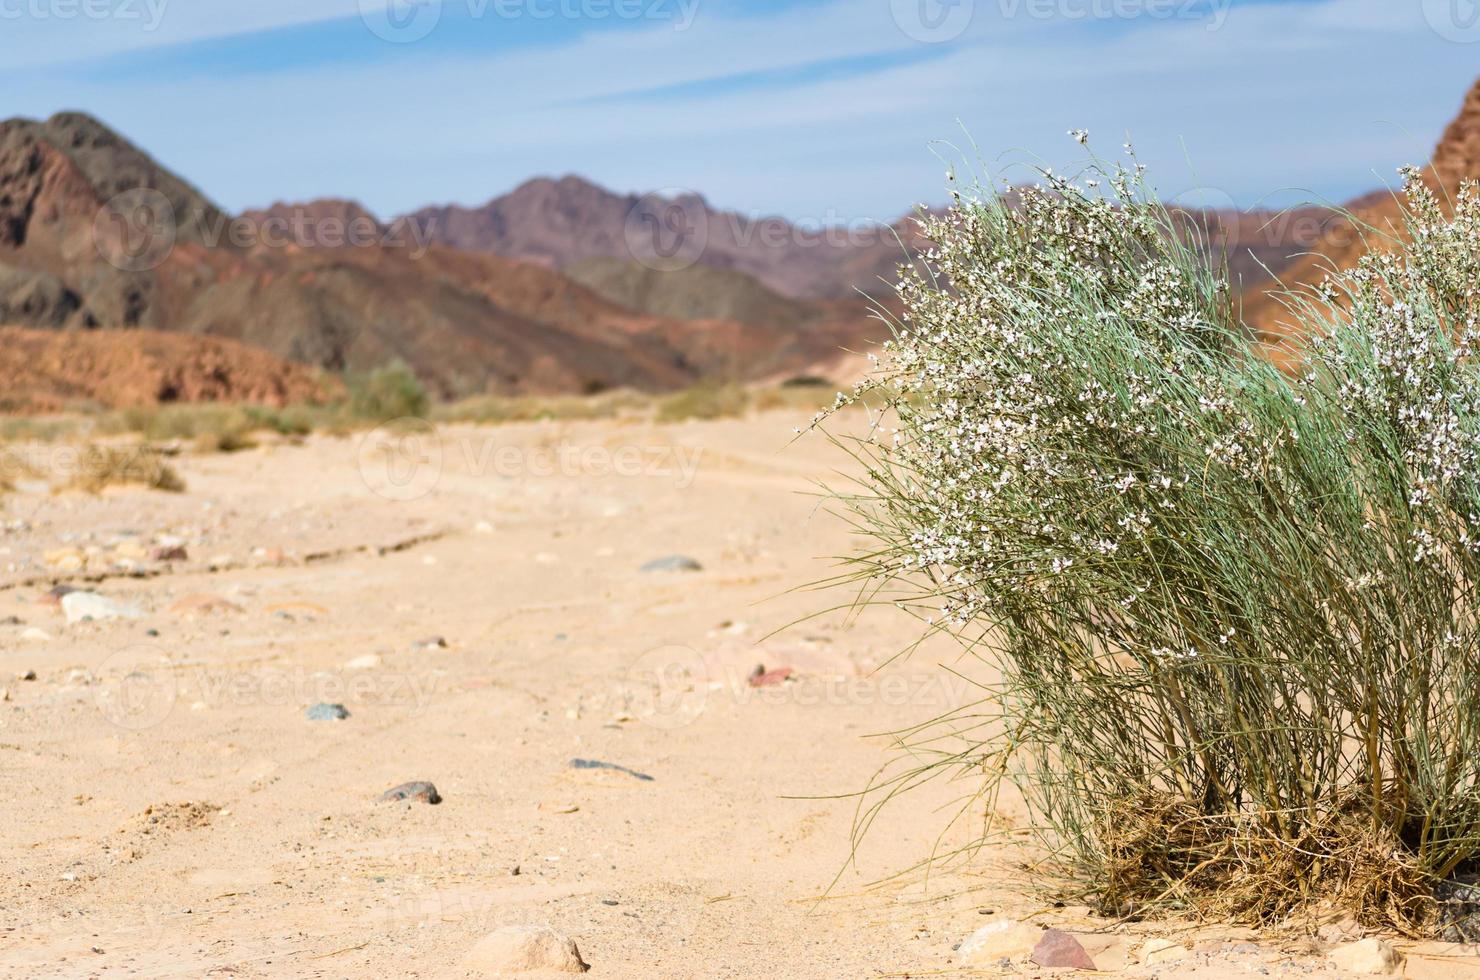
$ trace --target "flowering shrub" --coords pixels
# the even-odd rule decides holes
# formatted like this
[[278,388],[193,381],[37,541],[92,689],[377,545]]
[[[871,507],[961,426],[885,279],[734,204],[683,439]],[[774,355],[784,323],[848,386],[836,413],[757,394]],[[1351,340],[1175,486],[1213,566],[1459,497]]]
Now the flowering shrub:
[[925,218],[928,272],[906,272],[898,290],[905,311],[874,377],[852,396],[875,409],[877,424],[852,446],[868,470],[863,492],[845,497],[879,546],[853,562],[877,595],[918,612],[981,659],[982,702],[900,738],[910,751],[875,784],[884,798],[943,773],[969,776],[989,799],[1004,777],[1020,787],[1061,872],[1109,914],[1127,915],[1171,907],[1266,923],[1316,903],[1340,904],[1368,922],[1421,932],[1439,921],[1434,886],[1474,868],[1480,843],[1480,369],[1473,352],[1480,309],[1480,200],[1473,185],[1445,207],[1415,171],[1405,172],[1408,232],[1319,287],[1284,297],[1304,336],[1286,375],[1256,351],[1212,252],[1153,198],[1139,165],[1093,162],[1076,181],[1049,174],[1009,205],[990,193],[958,192],[948,214]]

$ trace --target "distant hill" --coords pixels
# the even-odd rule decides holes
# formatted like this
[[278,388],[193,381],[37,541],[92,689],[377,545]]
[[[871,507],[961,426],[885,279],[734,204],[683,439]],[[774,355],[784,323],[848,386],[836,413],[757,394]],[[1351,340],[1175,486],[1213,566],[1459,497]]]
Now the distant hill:
[[912,258],[904,244],[913,238],[904,220],[888,224],[862,222],[839,228],[807,228],[778,217],[748,216],[712,208],[702,197],[688,192],[670,196],[618,194],[576,176],[534,179],[478,208],[447,206],[426,208],[395,220],[396,225],[411,223],[432,241],[464,250],[486,252],[563,269],[591,259],[645,260],[648,249],[676,248],[688,262],[747,274],[782,296],[795,299],[835,299],[888,292],[898,265]]

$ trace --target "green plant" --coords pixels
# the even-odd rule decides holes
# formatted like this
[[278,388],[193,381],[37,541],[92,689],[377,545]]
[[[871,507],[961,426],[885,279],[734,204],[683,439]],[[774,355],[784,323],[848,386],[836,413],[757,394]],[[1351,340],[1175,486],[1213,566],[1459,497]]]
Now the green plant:
[[1298,376],[1285,375],[1253,351],[1216,260],[1145,188],[1141,166],[1093,162],[1077,182],[1048,174],[1009,205],[989,193],[959,192],[948,215],[924,218],[930,273],[906,272],[898,290],[905,310],[876,377],[853,395],[878,414],[867,436],[843,440],[868,468],[861,490],[839,496],[878,543],[848,574],[877,598],[912,610],[979,658],[980,701],[896,738],[907,751],[877,779],[861,827],[886,803],[924,780],[964,775],[974,788],[964,813],[980,817],[1008,779],[1023,791],[1056,879],[1116,916],[1172,909],[1265,923],[1320,903],[1338,905],[1370,923],[1421,933],[1440,921],[1433,890],[1480,859],[1480,372],[1480,206],[1475,185],[1462,190],[1450,218],[1416,172],[1406,173],[1408,231],[1314,291],[1289,293],[1285,304],[1312,340],[1293,343]]
[[426,389],[411,369],[404,363],[398,361],[363,375],[348,378],[349,402],[350,410],[356,418],[376,423],[380,423],[405,418],[424,418],[428,412],[429,399]]

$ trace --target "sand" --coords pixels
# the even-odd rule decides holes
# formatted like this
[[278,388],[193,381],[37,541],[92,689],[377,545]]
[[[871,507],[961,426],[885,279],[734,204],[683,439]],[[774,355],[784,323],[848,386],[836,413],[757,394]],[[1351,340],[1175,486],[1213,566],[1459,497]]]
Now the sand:
[[[595,977],[869,977],[959,973],[955,947],[981,924],[1003,914],[1077,932],[1101,969],[1139,976],[1333,975],[1320,940],[1165,924],[1121,926],[1045,903],[1020,874],[1023,852],[1004,842],[928,877],[909,870],[926,855],[966,844],[983,811],[941,836],[972,784],[935,782],[886,812],[861,841],[851,839],[859,791],[895,754],[880,733],[911,727],[972,697],[953,649],[940,644],[881,667],[916,637],[919,624],[890,607],[829,613],[852,593],[806,590],[863,543],[813,495],[821,482],[844,484],[851,464],[815,437],[789,446],[794,417],[772,414],[745,420],[654,426],[644,423],[549,423],[411,433],[386,454],[377,438],[319,436],[230,455],[182,456],[183,495],[122,489],[91,497],[24,490],[4,498],[0,591],[0,633],[0,766],[7,819],[0,823],[0,976],[464,977],[464,955],[502,925],[548,925],[575,940]],[[57,582],[90,589],[140,611],[142,619],[71,624],[39,598]],[[1480,961],[1459,947],[1409,947],[1408,976],[1457,976]],[[1187,960],[1152,968],[1132,962],[1145,935],[1173,936],[1194,948]],[[377,803],[382,792],[413,779],[435,783],[442,803]],[[641,572],[643,564],[674,554],[696,559],[702,571]],[[348,719],[310,722],[305,711],[319,701],[344,704]],[[188,558],[162,563],[138,557],[160,543],[184,545]],[[761,689],[746,681],[759,666],[791,678]],[[575,758],[631,770],[572,768]],[[1001,817],[1022,823],[1010,800]]]

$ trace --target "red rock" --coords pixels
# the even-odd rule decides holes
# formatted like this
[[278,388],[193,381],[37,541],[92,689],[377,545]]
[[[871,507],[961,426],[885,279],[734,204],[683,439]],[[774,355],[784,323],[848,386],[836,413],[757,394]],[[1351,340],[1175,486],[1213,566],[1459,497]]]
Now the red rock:
[[752,675],[749,679],[750,687],[757,688],[775,686],[780,685],[793,676],[794,668],[785,667],[767,671],[760,671]]
[[1031,962],[1046,968],[1069,968],[1092,971],[1096,969],[1095,964],[1084,948],[1075,937],[1059,930],[1050,929],[1046,931],[1031,954]]

